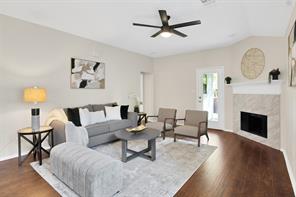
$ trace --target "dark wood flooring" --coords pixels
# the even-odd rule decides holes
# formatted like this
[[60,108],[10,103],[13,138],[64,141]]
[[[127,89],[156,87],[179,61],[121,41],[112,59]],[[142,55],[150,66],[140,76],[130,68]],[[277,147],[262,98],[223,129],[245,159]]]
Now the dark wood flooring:
[[[211,196],[215,197],[226,196],[237,197],[241,196],[245,197],[273,197],[287,197],[294,196],[293,191],[285,163],[283,155],[280,151],[276,150],[249,140],[232,133],[217,131],[209,131],[210,138],[209,145],[213,145],[218,147],[214,153],[209,158],[192,176],[175,195],[177,197],[188,197]],[[30,166],[31,158],[24,163],[22,167],[18,167],[17,163],[17,159],[13,159],[0,162],[0,196],[3,197],[9,196],[14,197],[52,197],[59,196],[57,192],[40,177]],[[207,143],[206,139],[203,135],[201,143]]]

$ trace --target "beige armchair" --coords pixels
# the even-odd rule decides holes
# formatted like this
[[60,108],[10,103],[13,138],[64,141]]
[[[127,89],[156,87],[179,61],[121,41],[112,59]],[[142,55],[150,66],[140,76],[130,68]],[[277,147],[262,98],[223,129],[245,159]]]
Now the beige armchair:
[[187,137],[194,138],[198,139],[198,146],[200,146],[200,138],[202,135],[206,135],[206,136],[209,141],[208,132],[207,134],[208,126],[208,112],[206,111],[186,110],[185,117],[185,119],[176,119],[179,120],[184,120],[184,124],[183,126],[179,126],[174,129],[174,141],[176,141],[176,137],[179,136],[183,136]]
[[[157,130],[161,132],[164,140],[165,138],[165,132],[173,130],[176,124],[175,120],[176,118],[176,114],[177,110],[175,109],[164,108],[160,108],[157,116],[147,116],[145,120],[146,126],[148,128],[152,128]],[[148,119],[152,117],[156,117],[158,121],[154,122],[148,122]]]

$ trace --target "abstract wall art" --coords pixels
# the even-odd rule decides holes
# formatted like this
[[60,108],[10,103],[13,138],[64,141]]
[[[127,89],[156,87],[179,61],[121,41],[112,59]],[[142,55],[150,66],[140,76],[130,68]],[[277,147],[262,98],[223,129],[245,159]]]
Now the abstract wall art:
[[295,45],[296,39],[296,31],[295,26],[296,22],[295,22],[293,27],[289,35],[288,40],[288,57],[289,81],[289,86],[296,86],[296,43]]
[[87,60],[75,58],[71,58],[71,88],[76,89],[105,89],[105,64],[101,62],[99,62]]

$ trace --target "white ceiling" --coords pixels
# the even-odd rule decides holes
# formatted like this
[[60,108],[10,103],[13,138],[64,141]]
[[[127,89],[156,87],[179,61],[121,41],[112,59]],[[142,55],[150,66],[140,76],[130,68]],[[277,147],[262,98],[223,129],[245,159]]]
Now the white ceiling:
[[[204,5],[198,0],[25,0],[21,1],[9,0],[0,0],[0,13],[18,18],[84,37],[117,47],[142,54],[152,57],[159,57],[200,50],[215,48],[229,45],[250,36],[284,36],[292,13],[295,0],[217,0],[213,3],[208,5]],[[198,26],[186,27],[178,30],[188,35],[187,39],[172,35],[170,38],[164,38],[160,36],[156,38],[149,37],[158,29],[131,26],[133,22],[152,24],[157,25],[161,24],[158,12],[159,9],[165,9],[171,17],[169,23],[172,24],[185,22],[200,19],[203,23]]]

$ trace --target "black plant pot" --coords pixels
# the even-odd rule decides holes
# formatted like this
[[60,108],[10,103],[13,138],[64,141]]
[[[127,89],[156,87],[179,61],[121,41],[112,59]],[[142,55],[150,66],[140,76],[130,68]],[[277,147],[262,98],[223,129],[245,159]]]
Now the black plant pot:
[[139,107],[138,106],[134,106],[134,112],[135,112],[139,113],[140,111]]
[[280,73],[279,69],[273,69],[273,70],[269,72],[269,83],[271,82],[271,78],[273,80],[278,80],[279,78]]
[[272,80],[278,80],[279,79],[279,75],[272,75]]
[[226,84],[230,84],[232,79],[232,78],[228,76],[228,77],[225,78]]

